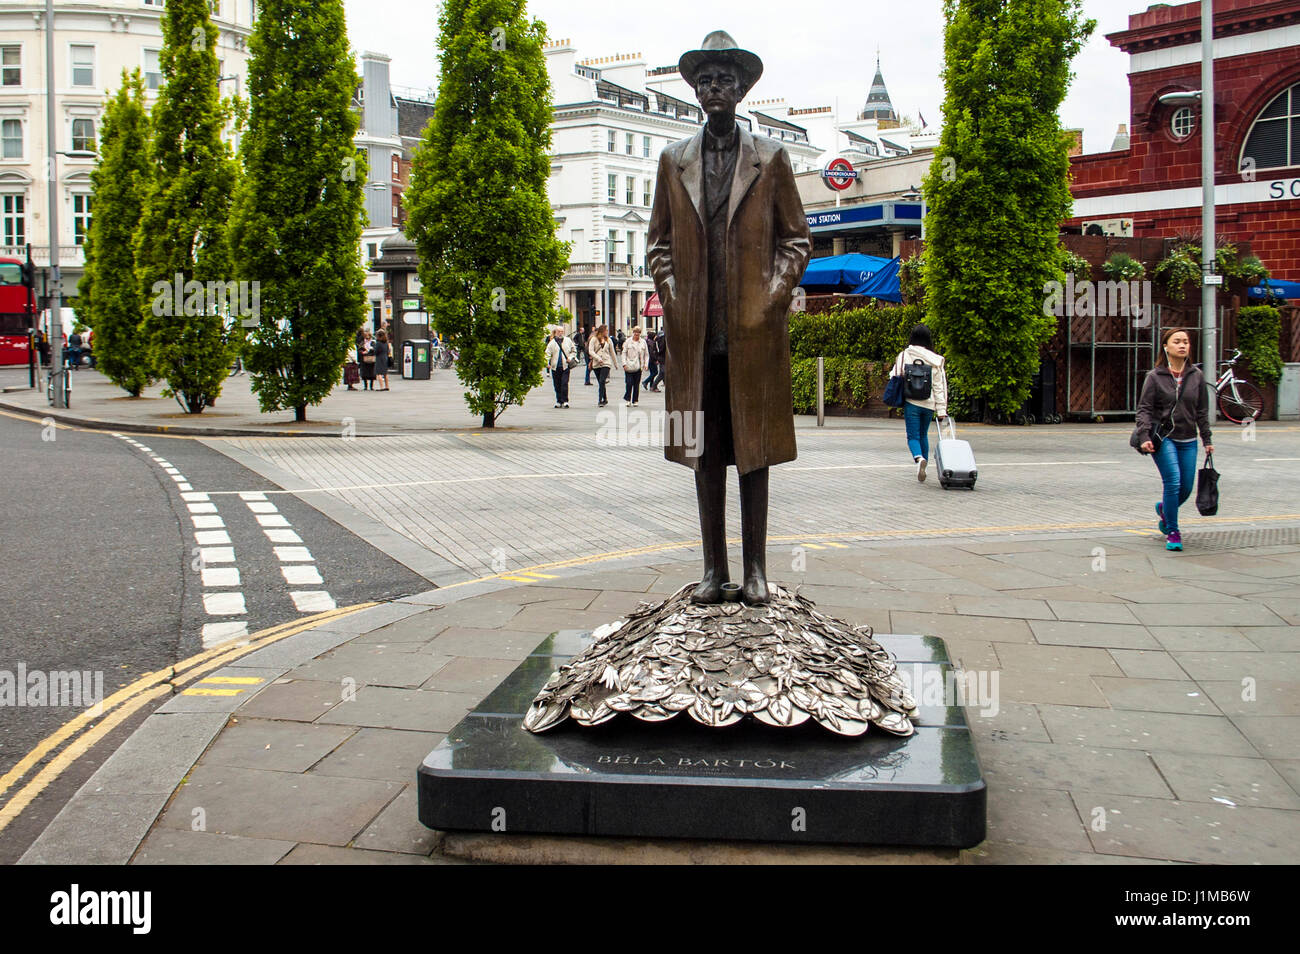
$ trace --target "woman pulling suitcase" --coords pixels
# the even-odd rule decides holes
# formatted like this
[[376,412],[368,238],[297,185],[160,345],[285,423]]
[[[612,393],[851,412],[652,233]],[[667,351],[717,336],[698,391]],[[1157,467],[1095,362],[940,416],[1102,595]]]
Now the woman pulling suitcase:
[[1200,368],[1189,362],[1190,336],[1185,329],[1171,328],[1163,331],[1156,366],[1145,378],[1136,414],[1136,426],[1130,443],[1143,454],[1152,454],[1162,479],[1164,490],[1162,500],[1155,505],[1160,533],[1166,534],[1166,550],[1183,550],[1178,517],[1179,506],[1192,494],[1197,468],[1197,433],[1204,444],[1207,455],[1213,452],[1208,416],[1207,386]]
[[929,454],[928,430],[931,422],[936,416],[941,423],[946,418],[948,392],[943,357],[934,352],[931,332],[924,323],[915,325],[909,336],[909,346],[897,355],[891,374],[904,378],[903,392],[905,399],[903,406],[908,446],[916,466],[917,481],[924,482]]

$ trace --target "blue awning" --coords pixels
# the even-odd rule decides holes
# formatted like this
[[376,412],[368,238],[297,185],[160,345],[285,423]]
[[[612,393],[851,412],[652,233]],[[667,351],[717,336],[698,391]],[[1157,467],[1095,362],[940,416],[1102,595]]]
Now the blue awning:
[[896,303],[901,303],[900,270],[900,257],[888,261],[869,279],[854,289],[853,294],[873,297],[885,301]]
[[1249,299],[1261,300],[1270,297],[1280,299],[1300,299],[1300,283],[1275,279],[1270,279],[1260,285],[1249,287],[1248,294]]
[[856,287],[867,281],[891,261],[889,259],[855,253],[849,253],[841,255],[811,259],[800,284],[806,286]]

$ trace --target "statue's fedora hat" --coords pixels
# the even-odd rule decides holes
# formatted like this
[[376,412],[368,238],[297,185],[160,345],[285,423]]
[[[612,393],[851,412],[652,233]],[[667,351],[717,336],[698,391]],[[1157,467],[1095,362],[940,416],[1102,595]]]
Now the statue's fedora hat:
[[725,31],[719,30],[710,33],[704,40],[701,48],[684,53],[679,60],[679,73],[693,88],[696,84],[696,74],[701,65],[709,60],[723,60],[734,64],[744,75],[744,83],[746,91],[754,86],[763,72],[763,63],[756,54],[738,47],[735,40]]

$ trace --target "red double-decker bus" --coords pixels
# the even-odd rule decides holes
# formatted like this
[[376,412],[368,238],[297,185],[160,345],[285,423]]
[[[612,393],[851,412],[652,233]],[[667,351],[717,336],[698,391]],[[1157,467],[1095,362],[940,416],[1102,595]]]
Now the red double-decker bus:
[[27,365],[29,361],[30,330],[33,326],[31,297],[28,286],[23,282],[24,263],[19,259],[0,257],[0,366],[15,365]]

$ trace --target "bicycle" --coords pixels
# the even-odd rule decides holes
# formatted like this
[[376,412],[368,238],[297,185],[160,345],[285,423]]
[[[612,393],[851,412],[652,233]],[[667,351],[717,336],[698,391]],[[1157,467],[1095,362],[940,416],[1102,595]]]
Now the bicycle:
[[1239,349],[1235,349],[1231,359],[1219,362],[1219,366],[1226,366],[1224,371],[1212,386],[1217,396],[1217,403],[1219,410],[1229,421],[1239,424],[1258,419],[1263,409],[1263,399],[1261,393],[1254,385],[1242,378],[1237,377],[1234,371],[1235,362],[1243,355]]
[[451,368],[457,356],[453,349],[447,346],[435,346],[432,351],[432,367],[439,369],[447,369]]

